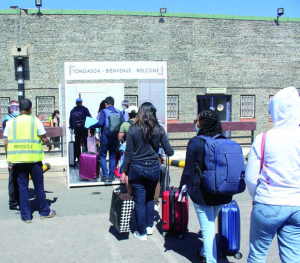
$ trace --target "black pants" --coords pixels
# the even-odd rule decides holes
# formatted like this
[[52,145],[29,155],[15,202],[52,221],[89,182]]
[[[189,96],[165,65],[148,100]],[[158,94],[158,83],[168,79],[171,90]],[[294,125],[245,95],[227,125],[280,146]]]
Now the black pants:
[[16,175],[14,173],[14,169],[12,168],[9,172],[9,181],[8,185],[9,195],[9,207],[12,208],[16,208],[18,205],[19,207],[19,188]]
[[81,153],[80,146],[81,142],[81,138],[82,138],[85,148],[86,149],[87,149],[87,145],[88,129],[87,129],[83,127],[79,127],[74,129],[75,137],[75,148],[74,150],[75,154],[75,158],[79,159],[79,157]]

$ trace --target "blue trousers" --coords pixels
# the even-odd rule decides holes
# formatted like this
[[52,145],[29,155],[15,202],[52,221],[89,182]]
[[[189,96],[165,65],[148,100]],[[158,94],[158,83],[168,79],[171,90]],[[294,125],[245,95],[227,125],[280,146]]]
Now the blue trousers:
[[268,251],[274,236],[277,235],[280,259],[284,263],[295,263],[300,261],[300,207],[287,206],[271,205],[255,202],[251,216],[250,235],[250,249],[247,263],[261,263],[265,262]]
[[[113,136],[107,136],[106,134],[102,134],[100,138],[100,161],[102,168],[103,177],[106,177],[113,178],[114,174],[114,170],[116,163],[116,151],[119,143],[118,138],[119,137]],[[109,173],[108,173],[106,160],[107,152],[108,151],[109,153]]]
[[205,256],[208,263],[216,263],[217,261],[217,250],[216,239],[215,234],[216,236],[215,225],[215,220],[223,206],[224,205],[213,206],[199,205],[195,203],[194,204],[195,210],[199,221],[202,233],[203,239],[203,247],[201,251],[201,254]]
[[31,204],[30,203],[28,191],[29,175],[30,173],[34,185],[37,203],[38,203],[40,216],[47,216],[50,212],[50,208],[46,200],[46,197],[44,189],[44,180],[43,175],[42,162],[35,163],[19,163],[14,165],[13,167],[15,175],[16,175],[19,187],[20,203],[20,208],[21,216],[23,220],[32,220]]
[[154,222],[154,197],[155,189],[159,179],[160,171],[160,165],[158,161],[153,162],[131,162],[130,167],[128,172],[129,182],[132,188],[133,199],[135,203],[135,208],[134,208],[137,224],[137,229],[140,235],[146,235],[146,227],[152,227]]

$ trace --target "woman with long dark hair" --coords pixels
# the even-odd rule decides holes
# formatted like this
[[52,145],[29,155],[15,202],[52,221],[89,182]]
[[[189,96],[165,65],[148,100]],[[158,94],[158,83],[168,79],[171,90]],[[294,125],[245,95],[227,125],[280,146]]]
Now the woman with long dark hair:
[[[215,195],[207,192],[202,181],[199,182],[199,187],[193,190],[190,184],[189,184],[198,166],[202,173],[206,168],[204,162],[205,143],[200,137],[194,137],[189,142],[187,148],[185,165],[180,184],[181,189],[184,185],[188,186],[187,190],[194,204],[195,209],[200,225],[203,238],[203,247],[201,251],[196,251],[196,253],[202,260],[202,262],[217,262],[217,253],[215,235],[215,220],[219,212],[224,204],[230,203],[232,199],[232,195]],[[221,123],[218,116],[214,110],[202,110],[197,119],[196,130],[197,128],[197,136],[202,135],[210,137],[214,137],[215,135],[223,133]]]
[[160,143],[167,155],[171,156],[175,153],[169,142],[167,136],[163,129],[159,124],[156,115],[156,109],[150,102],[145,102],[139,107],[135,122],[129,129],[127,135],[127,139],[126,150],[124,156],[124,161],[121,169],[122,173],[121,181],[124,182],[126,174],[128,174],[130,184],[132,188],[132,192],[135,205],[135,213],[137,224],[137,231],[134,232],[134,236],[142,241],[147,241],[147,235],[153,234],[154,198],[155,189],[159,179],[160,171],[159,157],[158,152]]

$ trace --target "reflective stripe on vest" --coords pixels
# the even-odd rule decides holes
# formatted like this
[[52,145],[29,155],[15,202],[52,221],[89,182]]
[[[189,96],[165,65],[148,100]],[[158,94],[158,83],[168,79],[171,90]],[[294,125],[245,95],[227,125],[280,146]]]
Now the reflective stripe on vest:
[[21,116],[14,118],[11,125],[11,130],[9,138],[8,136],[7,155],[7,161],[10,162],[30,162],[28,163],[42,161],[44,158],[44,154],[41,142],[37,134],[37,118],[26,115],[21,115]]

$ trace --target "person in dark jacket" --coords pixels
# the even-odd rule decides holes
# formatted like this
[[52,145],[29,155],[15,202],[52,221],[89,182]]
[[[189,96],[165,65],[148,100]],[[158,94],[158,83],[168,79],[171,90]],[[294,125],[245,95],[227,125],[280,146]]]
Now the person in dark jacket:
[[77,97],[76,102],[76,106],[71,110],[70,115],[69,122],[69,126],[73,131],[74,129],[75,137],[75,147],[74,151],[75,161],[77,157],[78,161],[79,161],[79,157],[81,153],[80,146],[81,140],[82,138],[85,148],[86,149],[87,149],[87,145],[88,129],[84,127],[86,117],[88,116],[91,117],[91,115],[88,109],[82,105],[82,99]]
[[[202,259],[202,262],[217,262],[217,254],[215,232],[215,220],[219,212],[224,204],[230,203],[232,199],[232,195],[217,195],[207,192],[197,172],[197,167],[199,167],[202,173],[206,168],[204,162],[204,158],[205,144],[203,140],[198,137],[194,137],[189,142],[187,148],[185,165],[180,184],[180,190],[186,185],[187,186],[187,190],[194,204],[195,210],[197,214],[201,229],[203,238],[203,243],[204,245],[201,251],[196,252],[198,256]],[[199,130],[197,134],[212,137],[223,132],[220,120],[215,111],[211,110],[205,110],[199,113],[197,120],[197,127]],[[195,175],[198,176],[199,183],[195,189],[192,189],[190,182],[192,181]]]
[[[90,129],[101,128],[100,147],[100,161],[102,169],[103,177],[102,175],[101,181],[106,182],[110,182],[114,181],[114,170],[116,163],[116,153],[119,142],[118,139],[118,132],[111,134],[108,129],[110,121],[109,122],[109,117],[113,114],[119,115],[122,122],[124,122],[124,118],[122,113],[114,107],[114,98],[110,96],[105,98],[105,104],[106,108],[101,110],[99,116],[97,123],[89,127]],[[107,162],[106,160],[107,152],[109,152],[109,171],[107,168]]]
[[135,122],[128,130],[126,141],[126,150],[124,156],[124,161],[121,169],[122,173],[121,181],[125,183],[125,176],[128,174],[130,184],[132,188],[133,199],[135,203],[135,213],[137,224],[137,231],[133,232],[135,237],[142,241],[147,241],[147,234],[149,235],[153,234],[154,212],[154,192],[160,176],[160,165],[158,159],[159,144],[161,144],[166,154],[171,156],[175,153],[169,142],[166,134],[163,129],[159,124],[156,115],[156,109],[151,103],[145,102],[139,107]]

